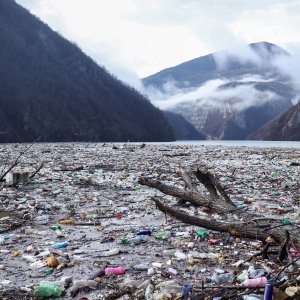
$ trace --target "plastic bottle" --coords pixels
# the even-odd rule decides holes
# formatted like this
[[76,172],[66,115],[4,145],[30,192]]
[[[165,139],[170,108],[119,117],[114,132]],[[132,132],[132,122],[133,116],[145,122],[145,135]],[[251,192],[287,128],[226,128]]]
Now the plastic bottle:
[[154,268],[149,268],[147,271],[148,276],[150,276],[154,274],[155,273]]
[[122,244],[137,244],[145,241],[145,239],[144,235],[140,235],[138,236],[130,239],[128,238],[122,238],[121,241]]
[[41,252],[37,255],[35,256],[38,257],[45,257],[49,255],[50,255],[51,252],[47,249],[46,250]]
[[241,284],[244,286],[254,287],[257,286],[264,286],[268,283],[268,279],[265,277],[261,277],[259,278],[251,279],[247,279]]
[[247,295],[243,296],[243,298],[241,299],[246,300],[261,300],[261,299],[260,295],[256,295],[250,294],[252,295]]
[[248,280],[248,271],[246,270],[245,269],[242,273],[237,276],[237,280],[240,282],[242,282],[246,280],[247,278]]
[[55,249],[65,248],[69,245],[68,242],[64,241],[66,242],[58,243],[56,243],[51,246]]
[[191,234],[187,231],[183,232],[176,232],[173,234],[177,237],[180,237],[178,236],[185,238],[190,238],[191,236]]
[[63,225],[74,225],[75,223],[75,221],[73,220],[67,219],[69,220],[60,220],[59,223]]
[[274,179],[276,179],[278,176],[277,172],[273,171],[271,174],[271,177]]
[[34,207],[38,210],[45,210],[43,211],[47,210],[51,210],[51,207],[49,205],[40,203],[41,204],[38,204]]
[[46,215],[40,215],[42,216],[37,216],[35,220],[37,224],[44,225],[48,224],[49,220],[49,217]]
[[236,278],[235,277],[232,273],[223,273],[225,274],[216,275],[216,274],[211,277],[212,282],[219,283],[224,283],[232,281]]
[[36,257],[35,256],[23,254],[22,257],[23,259],[27,261],[32,263],[37,261]]
[[160,268],[162,267],[163,263],[157,262],[153,262],[152,265],[153,267]]
[[272,300],[273,296],[273,286],[269,284],[268,283],[265,287],[264,294],[264,300]]
[[171,274],[176,275],[178,274],[177,270],[173,268],[168,268],[168,270]]
[[61,296],[63,292],[59,287],[55,285],[50,283],[43,282],[35,289],[34,294],[35,296],[40,297],[49,297],[53,296],[57,297]]
[[105,271],[105,275],[115,274],[116,275],[121,275],[125,273],[126,269],[122,267],[116,267],[114,268],[105,268],[104,273]]
[[197,236],[198,236],[202,239],[205,239],[208,235],[208,233],[204,231],[198,231],[196,232]]
[[120,253],[120,249],[116,248],[103,252],[102,256],[111,256],[116,255]]
[[167,240],[168,239],[168,235],[164,234],[158,234],[157,236],[156,234],[156,239],[159,240]]
[[153,298],[154,286],[151,284],[149,284],[146,289],[145,294],[145,299],[148,300],[152,300]]
[[180,251],[176,251],[174,254],[174,256],[180,260],[184,260],[187,259],[187,255],[184,253]]
[[250,273],[249,278],[253,279],[258,278],[264,277],[267,273],[265,269],[257,269],[255,270],[254,270]]
[[52,230],[56,233],[58,237],[60,237],[64,236],[62,232],[61,231],[61,227],[57,225],[53,226],[51,226],[51,230]]
[[283,219],[282,222],[283,225],[293,225],[291,221],[287,219]]
[[16,237],[16,235],[14,234],[4,234],[3,237],[5,240]]
[[142,230],[138,232],[137,235],[146,235],[150,236],[152,234],[151,230]]
[[61,227],[58,225],[54,225],[50,227],[53,231],[60,230],[61,230]]
[[182,288],[182,294],[184,299],[188,299],[190,292],[190,285],[186,284],[184,284]]

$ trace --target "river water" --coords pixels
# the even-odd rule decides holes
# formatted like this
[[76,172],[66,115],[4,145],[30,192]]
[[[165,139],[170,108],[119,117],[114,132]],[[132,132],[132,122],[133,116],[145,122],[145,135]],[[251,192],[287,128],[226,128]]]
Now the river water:
[[197,146],[201,145],[208,146],[214,146],[237,147],[248,147],[271,148],[300,148],[300,141],[261,141],[239,140],[187,140],[185,141],[181,140],[183,141],[165,142],[160,142],[146,143],[148,144],[152,144],[175,145],[193,145]]

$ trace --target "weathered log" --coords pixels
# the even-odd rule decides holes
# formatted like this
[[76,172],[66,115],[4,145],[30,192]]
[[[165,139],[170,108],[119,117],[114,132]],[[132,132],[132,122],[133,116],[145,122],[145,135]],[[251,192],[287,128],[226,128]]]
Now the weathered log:
[[84,166],[78,166],[80,167],[70,168],[63,168],[58,170],[54,170],[54,171],[61,172],[73,172],[80,171],[84,169]]
[[264,242],[270,237],[276,244],[280,244],[284,243],[285,239],[285,233],[271,230],[271,231],[267,233],[259,228],[256,228],[252,226],[247,226],[247,224],[241,224],[234,222],[231,223],[214,220],[205,219],[189,215],[179,210],[176,210],[168,206],[163,204],[160,200],[156,198],[151,198],[155,203],[157,208],[164,213],[185,223],[192,225],[198,226],[215,231],[226,232],[233,236],[238,237],[254,239],[257,239]]
[[[291,242],[290,239],[290,235],[288,231],[286,229],[285,234],[285,238],[284,242],[281,246],[279,250],[278,256],[281,263],[283,262],[285,258],[290,258],[289,255],[288,250],[290,247]],[[291,261],[291,259],[288,260]]]
[[141,178],[139,181],[140,184],[148,186],[156,189],[167,195],[170,195],[181,199],[187,201],[196,206],[202,206],[207,207],[218,213],[223,213],[228,211],[226,210],[235,210],[237,206],[227,204],[227,205],[222,202],[210,201],[212,200],[208,199],[203,195],[198,192],[194,191],[186,190],[172,186],[166,185],[159,181],[154,181],[149,179]]
[[164,184],[159,181],[155,181],[148,179],[142,178],[139,180],[139,184],[146,185],[146,186],[154,188],[160,191],[165,194],[169,195],[188,201],[194,205],[197,206],[205,206],[210,207],[211,203],[208,199],[201,195],[200,193],[191,191],[186,191],[180,188],[178,188],[174,186],[169,186]]
[[[231,200],[217,179],[211,173],[197,169],[194,174],[201,184],[203,184],[209,192],[210,197],[205,196],[198,191],[188,173],[184,169],[180,169],[180,174],[186,184],[187,190],[170,185],[166,185],[159,181],[154,181],[149,179],[141,178],[139,183],[156,189],[167,195],[170,195],[189,202],[196,206],[201,206],[210,208],[212,212],[229,215],[229,213],[233,213],[244,219],[240,222],[211,220],[193,216],[179,210],[176,210],[164,204],[157,198],[151,198],[156,204],[157,208],[165,214],[191,225],[199,226],[208,229],[221,232],[226,232],[233,236],[259,240],[269,244],[275,244],[280,246],[279,253],[280,262],[288,256],[288,247],[292,244],[298,249],[300,249],[300,236],[298,231],[290,236],[289,233],[283,230],[283,226],[277,226],[271,227],[265,230],[258,221],[263,220],[267,218],[260,218],[255,214],[249,214],[239,210]],[[268,246],[262,253],[265,257]]]
[[190,191],[197,192],[198,192],[189,175],[183,168],[180,168],[178,173],[179,173],[180,177],[181,176],[185,183],[186,185],[186,189],[187,187]]
[[[200,182],[202,182],[203,179],[204,181],[204,183],[203,183],[205,186],[209,191],[209,192],[214,194],[214,197],[216,197],[220,200],[221,199],[225,201],[229,206],[235,207],[235,205],[234,204],[226,193],[224,189],[215,177],[210,173],[206,171],[207,172],[204,172],[199,169],[196,170],[195,175]],[[222,197],[218,197],[217,192],[218,191]]]

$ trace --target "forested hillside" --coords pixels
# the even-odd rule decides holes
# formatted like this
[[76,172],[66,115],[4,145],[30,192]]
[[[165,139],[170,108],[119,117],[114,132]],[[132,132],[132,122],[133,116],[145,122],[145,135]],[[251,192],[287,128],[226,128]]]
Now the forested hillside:
[[40,136],[40,140],[49,142],[60,141],[165,141],[174,139],[171,127],[159,109],[155,108],[145,97],[115,78],[81,51],[79,47],[65,39],[12,0],[0,0],[0,7],[0,142],[22,142],[31,141]]

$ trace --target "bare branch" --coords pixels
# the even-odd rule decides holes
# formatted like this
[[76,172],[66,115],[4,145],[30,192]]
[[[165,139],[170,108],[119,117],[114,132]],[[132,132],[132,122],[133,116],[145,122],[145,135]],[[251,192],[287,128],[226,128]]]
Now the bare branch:
[[41,164],[36,170],[30,177],[31,180],[43,167],[45,162],[43,161]]
[[31,143],[23,152],[21,152],[14,162],[8,169],[8,170],[3,173],[0,178],[0,182],[3,181],[4,177],[18,164],[20,158],[40,139],[40,137],[39,137]]

